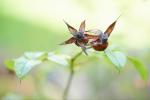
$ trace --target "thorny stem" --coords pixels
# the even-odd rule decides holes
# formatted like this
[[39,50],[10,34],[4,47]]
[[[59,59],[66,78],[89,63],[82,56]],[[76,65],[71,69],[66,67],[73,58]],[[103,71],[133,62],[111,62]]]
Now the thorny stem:
[[70,67],[70,74],[68,79],[67,84],[64,91],[63,96],[63,100],[67,100],[68,95],[71,85],[74,75],[74,63],[77,58],[82,54],[82,51],[80,52],[71,59],[69,69]]

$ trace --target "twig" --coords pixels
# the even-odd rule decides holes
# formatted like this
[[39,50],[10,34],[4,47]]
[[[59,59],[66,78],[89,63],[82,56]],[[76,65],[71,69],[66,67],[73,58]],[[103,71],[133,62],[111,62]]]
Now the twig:
[[67,84],[64,91],[63,96],[63,100],[67,100],[68,95],[71,85],[74,75],[74,63],[77,58],[82,54],[82,51],[80,52],[71,59],[70,64],[70,74],[68,79]]

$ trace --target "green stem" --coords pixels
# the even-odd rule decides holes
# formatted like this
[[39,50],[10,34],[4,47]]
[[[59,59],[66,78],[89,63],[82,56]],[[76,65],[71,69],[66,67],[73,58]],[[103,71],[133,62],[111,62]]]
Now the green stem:
[[67,100],[68,95],[71,85],[74,75],[74,63],[77,58],[82,54],[82,51],[80,52],[71,59],[70,64],[70,74],[68,79],[67,84],[64,91],[63,96],[63,100]]

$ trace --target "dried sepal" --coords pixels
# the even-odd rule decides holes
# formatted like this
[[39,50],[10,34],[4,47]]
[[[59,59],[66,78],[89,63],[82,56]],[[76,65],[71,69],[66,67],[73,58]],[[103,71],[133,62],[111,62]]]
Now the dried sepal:
[[80,27],[78,32],[74,27],[73,27],[70,25],[65,21],[64,21],[68,28],[70,32],[73,36],[73,37],[63,43],[62,42],[62,46],[64,44],[69,44],[74,43],[78,46],[82,48],[83,52],[87,55],[86,50],[86,44],[87,44],[89,40],[90,39],[86,38],[85,32],[86,34],[85,29],[85,19],[82,23],[81,21]]
[[70,44],[75,43],[76,39],[73,37],[60,44],[61,45]]
[[114,28],[118,19],[119,19],[121,15],[108,27],[104,33],[108,35],[109,37]]
[[88,40],[92,39],[93,40],[100,38],[98,37],[100,36],[96,35],[85,34],[85,38],[89,39]]
[[82,22],[81,22],[79,30],[81,32],[85,32],[85,20]]
[[77,34],[77,30],[66,22],[67,21],[63,20],[66,25],[67,25],[68,29],[72,35],[76,35]]
[[116,21],[114,22],[108,27],[104,33],[108,35],[109,37],[114,28],[117,21]]

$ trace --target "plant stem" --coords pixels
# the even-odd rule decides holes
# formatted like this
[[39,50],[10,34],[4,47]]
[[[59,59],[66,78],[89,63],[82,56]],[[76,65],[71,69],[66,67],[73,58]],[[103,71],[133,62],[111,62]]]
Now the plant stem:
[[67,100],[68,95],[71,85],[74,75],[74,63],[77,58],[82,54],[82,51],[80,52],[71,59],[69,69],[70,67],[70,74],[68,79],[67,84],[64,91],[63,96],[63,100]]
[[74,74],[74,73],[73,69],[70,73],[70,74],[66,87],[64,91],[63,98],[63,100],[67,100],[68,94],[69,93],[69,89],[70,89],[73,78]]

